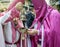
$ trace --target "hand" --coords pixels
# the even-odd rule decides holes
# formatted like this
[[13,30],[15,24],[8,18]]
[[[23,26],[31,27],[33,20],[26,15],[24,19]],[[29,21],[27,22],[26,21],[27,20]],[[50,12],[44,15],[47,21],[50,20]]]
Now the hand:
[[12,20],[15,21],[19,20],[20,19],[16,17]]
[[27,30],[29,29],[27,29],[23,27],[24,28],[18,28],[19,32],[25,34],[27,34]]
[[18,2],[15,7],[16,7],[16,9],[20,11],[21,10],[23,9],[23,3],[22,2]]
[[16,26],[17,26],[19,18],[18,19],[17,17],[13,19],[13,21],[15,25]]
[[28,29],[28,31],[27,31],[29,35],[33,35],[38,34],[38,30],[34,29]]

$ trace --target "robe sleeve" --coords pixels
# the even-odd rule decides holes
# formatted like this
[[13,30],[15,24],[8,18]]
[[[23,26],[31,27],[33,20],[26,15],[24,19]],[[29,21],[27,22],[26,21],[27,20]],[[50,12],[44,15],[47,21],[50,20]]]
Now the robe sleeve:
[[1,17],[0,18],[0,23],[3,23],[1,24],[6,23],[13,20],[13,18],[17,17],[18,19],[19,17],[19,11],[16,10],[16,8],[14,8],[12,9],[6,13]]
[[0,18],[0,23],[2,23],[3,24],[10,16],[11,11],[8,12],[2,16]]
[[60,45],[60,13],[58,11],[54,10],[51,12],[50,20],[51,18],[51,23],[50,34],[49,47],[59,47]]

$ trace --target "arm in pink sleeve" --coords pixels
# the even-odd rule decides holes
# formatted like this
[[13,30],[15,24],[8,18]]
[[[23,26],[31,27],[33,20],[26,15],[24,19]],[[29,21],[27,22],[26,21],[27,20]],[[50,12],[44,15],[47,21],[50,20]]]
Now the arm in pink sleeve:
[[13,20],[13,18],[17,17],[18,19],[19,17],[19,11],[17,11],[14,7],[13,9],[4,14],[5,15],[0,18],[1,19],[0,22],[2,23],[6,23]]
[[10,17],[5,21],[8,22],[13,20],[13,19],[17,17],[18,19],[19,17],[19,13],[21,13],[17,10],[16,10],[15,6],[13,9],[11,9]]
[[[59,47],[60,45],[60,36],[59,38],[60,34],[60,13],[58,12],[59,11],[53,10],[51,14],[51,18],[50,16],[51,20],[51,27],[50,36],[49,47],[54,47],[52,46]],[[56,44],[56,42],[57,42],[57,43]],[[55,44],[57,45],[54,45]]]

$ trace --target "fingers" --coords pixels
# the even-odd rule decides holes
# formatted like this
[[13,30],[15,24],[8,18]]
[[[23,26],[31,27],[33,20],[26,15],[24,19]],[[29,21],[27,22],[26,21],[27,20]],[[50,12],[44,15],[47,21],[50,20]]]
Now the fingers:
[[27,33],[28,31],[28,34],[33,35],[38,34],[38,30],[34,29],[28,29]]
[[19,18],[18,19],[17,17],[13,19],[13,21],[17,21]]

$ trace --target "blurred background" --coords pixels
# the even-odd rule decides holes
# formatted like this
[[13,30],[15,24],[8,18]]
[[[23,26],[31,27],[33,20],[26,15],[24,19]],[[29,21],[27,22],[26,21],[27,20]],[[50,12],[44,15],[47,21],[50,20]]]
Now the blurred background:
[[0,0],[0,13],[1,11],[4,12],[2,11],[7,10],[8,7],[11,2],[13,2],[13,0]]
[[[7,9],[9,5],[9,4],[13,2],[13,0],[0,0],[0,11],[3,11]],[[60,11],[60,0],[46,0],[47,4],[52,6]],[[29,1],[30,1],[31,0],[29,0]]]

